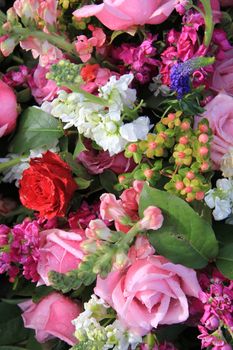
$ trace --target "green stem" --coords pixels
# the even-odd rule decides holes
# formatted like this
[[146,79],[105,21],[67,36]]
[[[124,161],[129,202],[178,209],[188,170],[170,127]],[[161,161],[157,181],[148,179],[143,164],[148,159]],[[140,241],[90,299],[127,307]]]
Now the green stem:
[[213,15],[212,11],[211,4],[210,0],[200,0],[204,8],[205,16],[204,15],[205,24],[204,46],[208,47],[211,41],[213,33],[214,28]]
[[66,39],[61,36],[56,34],[46,33],[42,31],[31,31],[27,28],[16,28],[15,30],[15,34],[19,34],[23,38],[20,40],[23,40],[31,36],[43,41],[47,41],[65,51],[70,54],[74,54],[74,48],[73,44],[68,42],[67,39]]
[[136,223],[127,233],[119,242],[119,246],[123,248],[124,250],[124,247],[128,247],[132,242],[136,235],[141,231],[139,223]]
[[73,84],[68,84],[64,82],[64,84],[59,84],[67,87],[74,92],[79,93],[86,97],[89,102],[102,105],[104,106],[108,106],[108,101],[100,97],[94,95],[90,93],[89,93],[78,86],[79,85]]
[[13,167],[13,166],[18,164],[22,161],[20,160],[24,157],[20,158],[22,157],[17,157],[19,158],[15,158],[10,160],[6,162],[2,162],[2,164],[0,161],[0,172],[1,172],[7,169],[8,168]]

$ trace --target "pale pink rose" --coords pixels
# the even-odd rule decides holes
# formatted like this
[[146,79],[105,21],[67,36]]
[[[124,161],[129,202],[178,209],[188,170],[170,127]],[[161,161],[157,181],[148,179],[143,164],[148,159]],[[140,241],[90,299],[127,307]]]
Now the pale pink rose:
[[104,0],[102,4],[96,5],[88,5],[81,8],[77,10],[73,13],[78,19],[88,17],[95,16],[107,27],[112,30],[123,30],[137,25],[152,24],[159,24],[165,21],[170,15],[174,8],[176,4],[176,0],[157,0],[159,1],[151,0]]
[[219,169],[222,156],[227,153],[230,148],[233,147],[233,97],[228,95],[224,93],[219,93],[216,97],[211,100],[205,107],[205,111],[202,116],[209,120],[210,126],[213,132],[213,139],[211,145],[211,151],[210,155],[214,166],[217,169]]
[[26,328],[31,328],[35,330],[36,334],[36,339],[42,343],[46,341],[55,337],[60,339],[73,346],[78,340],[74,337],[75,328],[71,323],[73,319],[77,318],[81,311],[82,312],[80,304],[75,303],[70,299],[58,293],[54,292],[45,297],[38,303],[33,303],[31,299],[18,305],[23,311],[22,317]]
[[219,91],[224,91],[228,94],[233,96],[233,49],[228,51],[225,54],[225,59],[222,61],[217,61],[214,67],[214,69],[212,77],[211,88],[216,91],[221,92]]
[[148,333],[151,329],[163,324],[173,324],[183,322],[187,320],[189,316],[189,310],[187,296],[198,298],[198,294],[201,290],[197,278],[195,271],[181,265],[172,263],[162,256],[156,256],[152,255],[144,259],[139,259],[130,266],[124,270],[110,273],[106,279],[97,278],[97,284],[95,290],[95,294],[102,298],[116,310],[119,318],[125,326],[142,336]]
[[164,220],[162,213],[160,209],[154,206],[149,206],[149,207],[145,209],[143,214],[144,216],[139,222],[139,224],[142,230],[155,230],[159,229],[162,226],[163,222],[163,218]]
[[59,229],[49,229],[51,230],[46,230],[40,233],[41,237],[41,241],[39,251],[39,259],[37,267],[37,271],[41,279],[38,281],[38,285],[47,284],[45,285],[50,285],[48,274],[51,271],[55,271],[60,273],[64,273],[68,272],[77,268],[79,264],[82,260],[84,254],[80,246],[84,239],[84,235],[83,230],[76,230],[77,232],[68,231],[64,231]]
[[30,86],[32,95],[35,99],[38,104],[42,104],[42,102],[47,101],[52,101],[56,96],[59,89],[55,82],[46,78],[46,75],[49,71],[51,65],[47,65],[46,67],[42,67],[38,65],[33,74],[28,81]]
[[10,87],[1,80],[0,81],[0,99],[1,103],[0,114],[0,137],[1,137],[10,133],[13,131],[16,125],[16,121],[18,116],[17,103],[16,97],[11,87]]

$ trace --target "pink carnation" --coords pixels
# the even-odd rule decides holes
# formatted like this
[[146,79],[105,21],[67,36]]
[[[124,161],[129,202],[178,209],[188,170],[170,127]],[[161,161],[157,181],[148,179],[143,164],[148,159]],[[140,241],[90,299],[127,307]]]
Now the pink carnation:
[[81,8],[77,10],[73,13],[78,19],[88,17],[95,16],[107,27],[112,30],[124,30],[137,25],[152,24],[159,24],[165,21],[169,17],[175,6],[176,0],[165,0],[157,2],[158,1],[150,0],[104,0],[102,4],[98,5],[88,5]]
[[22,317],[26,328],[31,328],[35,330],[36,334],[36,338],[39,342],[43,343],[48,340],[56,337],[64,341],[70,345],[74,345],[77,341],[74,336],[75,328],[72,324],[72,320],[78,317],[81,311],[81,307],[80,304],[74,302],[70,299],[58,293],[54,292],[41,299],[39,303],[35,303],[29,300],[18,305],[23,311]]
[[172,324],[186,321],[189,316],[189,310],[187,296],[198,298],[198,294],[201,289],[198,282],[195,271],[182,265],[174,264],[170,262],[162,256],[149,256],[149,257],[135,261],[132,265],[124,270],[110,273],[106,279],[97,278],[97,284],[95,289],[95,293],[102,298],[116,310],[118,316],[125,326],[143,336],[149,332],[152,328],[156,328],[162,324]]
[[31,92],[37,103],[40,104],[45,101],[52,101],[56,96],[59,89],[55,82],[46,78],[46,74],[49,72],[50,66],[50,65],[44,66],[46,67],[40,67],[42,66],[38,65],[29,80],[29,84],[31,89]]

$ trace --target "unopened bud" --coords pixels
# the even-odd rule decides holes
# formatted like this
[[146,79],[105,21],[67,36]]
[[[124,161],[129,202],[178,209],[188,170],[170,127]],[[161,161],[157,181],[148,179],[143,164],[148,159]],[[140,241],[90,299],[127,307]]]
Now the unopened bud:
[[128,150],[133,153],[135,153],[137,150],[137,144],[131,144],[128,146]]

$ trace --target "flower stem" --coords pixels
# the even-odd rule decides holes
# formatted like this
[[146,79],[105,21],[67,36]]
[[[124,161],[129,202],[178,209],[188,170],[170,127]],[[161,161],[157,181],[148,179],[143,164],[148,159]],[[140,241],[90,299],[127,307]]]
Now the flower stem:
[[24,157],[20,158],[22,157],[17,157],[19,158],[15,158],[8,161],[5,161],[5,160],[1,162],[1,159],[0,162],[0,172],[1,172],[7,169],[7,168],[14,167],[12,166],[16,165],[22,161],[20,160]]
[[73,44],[68,41],[68,40],[61,36],[56,34],[46,33],[42,31],[31,31],[27,28],[18,28],[18,26],[15,30],[15,35],[19,34],[23,38],[20,40],[23,40],[29,37],[33,37],[43,41],[47,41],[57,47],[65,51],[70,54],[74,54],[74,48]]
[[211,41],[213,33],[214,28],[213,15],[212,11],[211,4],[210,0],[200,0],[204,8],[205,16],[204,15],[205,25],[204,44],[207,48],[208,47]]

